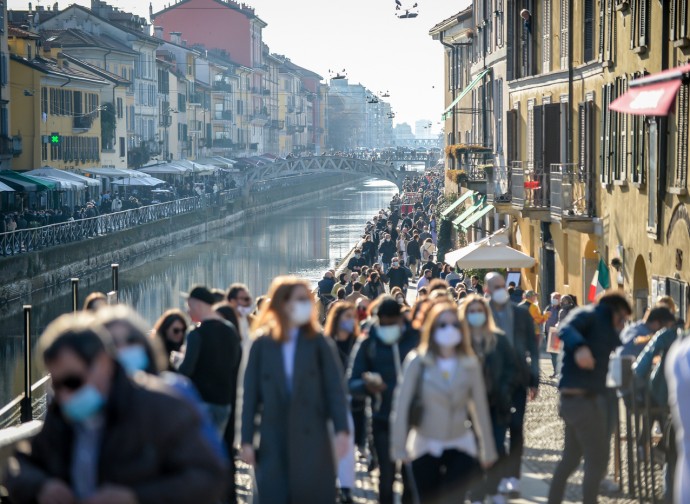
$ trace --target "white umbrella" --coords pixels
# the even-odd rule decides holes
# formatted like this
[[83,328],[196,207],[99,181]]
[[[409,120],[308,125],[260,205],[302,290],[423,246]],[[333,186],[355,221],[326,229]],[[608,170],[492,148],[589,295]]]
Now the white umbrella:
[[33,176],[41,176],[53,179],[72,181],[78,182],[82,184],[96,187],[100,187],[101,183],[97,180],[64,170],[60,170],[47,166],[39,168],[24,173]]
[[530,268],[536,263],[535,259],[509,246],[501,241],[492,241],[485,239],[449,253],[445,255],[444,261],[449,264],[455,265],[460,268],[467,269],[514,268]]
[[129,178],[118,180],[112,182],[113,185],[118,185],[134,187],[153,187],[161,184],[165,184],[165,181],[152,177],[148,176],[147,177]]

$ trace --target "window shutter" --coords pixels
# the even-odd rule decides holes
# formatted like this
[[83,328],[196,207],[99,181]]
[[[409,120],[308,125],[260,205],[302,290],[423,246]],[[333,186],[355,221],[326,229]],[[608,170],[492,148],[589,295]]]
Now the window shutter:
[[561,69],[567,68],[568,62],[568,30],[569,14],[568,9],[570,0],[561,0],[560,4],[561,8],[560,25],[560,47]]
[[689,88],[687,84],[683,84],[680,89],[677,99],[677,149],[676,164],[672,186],[679,188],[686,188],[687,180],[688,150],[688,125],[689,103],[690,99],[689,92]]
[[507,111],[506,118],[507,137],[506,156],[506,161],[508,165],[517,159],[517,123],[518,115],[517,110],[512,109]]
[[580,171],[584,170],[586,161],[585,152],[586,123],[585,110],[585,104],[578,104],[578,110],[579,130],[578,134],[579,138],[579,163]]
[[630,31],[631,37],[630,44],[630,48],[633,49],[637,46],[636,39],[636,29],[638,13],[638,0],[629,0],[630,18]]
[[591,61],[593,58],[593,44],[594,4],[594,0],[584,0],[584,51],[583,58],[585,62]]
[[[620,147],[619,151],[620,165],[620,180],[627,180],[629,159],[628,146],[628,140],[629,134],[628,130],[630,117],[629,114],[620,114],[621,127],[620,136]],[[624,76],[621,80],[621,94],[627,93],[627,80]]]
[[617,42],[617,17],[613,5],[613,0],[608,0],[607,3],[608,27],[608,34],[606,46],[606,61],[613,62],[615,54],[614,45]]
[[688,0],[680,0],[680,17],[678,39],[687,38],[688,35],[687,30],[687,19],[688,11],[687,13],[688,4]]
[[543,138],[544,124],[543,105],[534,106],[533,138],[534,146],[534,167],[536,171],[545,169],[544,162],[544,147]]
[[677,40],[677,26],[678,4],[677,6],[678,0],[669,0],[669,40],[673,41]]
[[511,2],[507,10],[507,41],[506,45],[507,55],[507,66],[506,73],[508,81],[516,78],[515,65],[515,52],[514,48],[515,42],[515,11],[514,13],[515,6]]
[[649,11],[650,7],[649,4],[649,0],[640,0],[639,27],[639,46],[647,46],[647,27]]
[[530,167],[534,164],[535,155],[534,146],[534,104],[528,102],[527,123],[527,136],[528,134],[527,143],[527,160]]
[[605,34],[605,2],[608,0],[599,0],[599,22],[598,45],[598,58],[600,62],[604,61]]
[[551,6],[552,0],[544,0],[542,28],[543,34],[543,43],[542,47],[543,53],[543,65],[542,72],[550,72],[551,68],[551,32],[552,28],[551,23],[552,16],[551,15]]

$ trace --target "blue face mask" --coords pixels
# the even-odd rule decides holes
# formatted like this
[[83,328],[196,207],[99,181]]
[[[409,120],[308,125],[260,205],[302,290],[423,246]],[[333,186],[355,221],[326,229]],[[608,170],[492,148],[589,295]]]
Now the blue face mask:
[[104,398],[98,390],[92,385],[86,384],[76,391],[68,401],[61,405],[62,411],[66,418],[73,422],[79,423],[87,420],[99,412],[102,408],[105,402]]
[[487,318],[485,312],[475,312],[466,314],[467,321],[470,326],[477,328],[482,327],[485,323]]
[[355,324],[355,320],[353,319],[342,319],[339,324],[340,331],[341,330],[350,333],[352,333],[354,329]]
[[133,345],[122,348],[118,352],[118,359],[120,363],[124,368],[127,374],[131,375],[139,371],[145,370],[149,364],[149,359],[147,354],[145,348],[140,345]]

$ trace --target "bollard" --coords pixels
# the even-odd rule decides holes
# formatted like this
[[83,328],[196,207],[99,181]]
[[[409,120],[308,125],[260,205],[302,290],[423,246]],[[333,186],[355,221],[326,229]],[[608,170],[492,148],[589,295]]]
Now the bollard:
[[20,404],[20,414],[22,423],[33,421],[31,383],[31,315],[32,305],[23,305],[24,321],[24,394]]
[[72,308],[73,312],[77,312],[79,308],[78,307],[78,290],[79,278],[73,278],[71,279],[72,289]]
[[119,264],[115,263],[113,263],[112,265],[111,263],[112,275],[112,291],[117,292],[119,291]]

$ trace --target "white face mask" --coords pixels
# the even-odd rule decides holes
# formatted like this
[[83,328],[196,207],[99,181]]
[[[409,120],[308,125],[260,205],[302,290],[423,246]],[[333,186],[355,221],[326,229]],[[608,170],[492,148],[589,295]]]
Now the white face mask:
[[457,327],[450,325],[445,326],[437,328],[434,332],[433,336],[434,340],[439,346],[446,347],[454,347],[459,344],[462,340],[462,335],[460,331]]
[[311,301],[299,301],[295,302],[292,302],[289,309],[289,318],[292,324],[296,326],[300,326],[304,325],[311,320],[313,308],[313,305]]
[[495,290],[492,294],[492,300],[496,303],[500,305],[507,303],[510,298],[508,291],[504,288]]
[[250,315],[253,311],[253,307],[251,306],[239,306],[237,309],[239,313],[242,317],[246,317]]
[[400,339],[402,331],[399,325],[392,325],[390,326],[380,326],[376,328],[376,332],[381,341],[387,345],[391,345],[395,343]]
[[558,299],[554,298],[551,301],[551,305],[554,306],[558,306],[560,303]]

